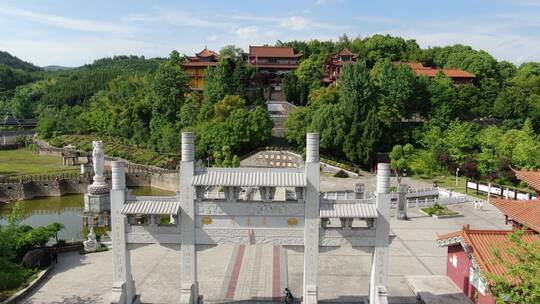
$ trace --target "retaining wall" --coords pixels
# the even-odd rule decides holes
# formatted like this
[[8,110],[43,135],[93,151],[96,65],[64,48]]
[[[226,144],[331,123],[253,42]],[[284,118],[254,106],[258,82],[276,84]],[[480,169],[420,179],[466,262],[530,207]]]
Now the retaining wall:
[[162,174],[152,174],[151,177],[150,185],[153,187],[165,190],[177,192],[180,191],[180,181],[179,174],[177,173],[164,173]]
[[[46,177],[42,177],[38,180],[27,180],[19,182],[10,182],[0,183],[0,202],[7,202],[30,199],[38,197],[61,196],[67,194],[81,194],[86,192],[87,188],[92,182],[92,178],[84,175],[79,178],[61,178],[61,176],[52,176]],[[160,173],[140,172],[131,172],[126,174],[126,184],[131,187],[150,186],[171,191],[179,191],[179,177],[178,173],[170,173],[164,174]],[[107,182],[110,183],[110,176],[106,176]]]

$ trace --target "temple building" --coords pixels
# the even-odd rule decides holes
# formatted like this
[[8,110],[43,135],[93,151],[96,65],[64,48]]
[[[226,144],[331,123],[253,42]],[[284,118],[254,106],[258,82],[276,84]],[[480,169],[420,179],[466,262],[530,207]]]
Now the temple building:
[[322,81],[325,84],[333,84],[339,79],[343,66],[349,64],[356,62],[358,56],[350,51],[349,49],[345,48],[339,52],[332,55],[328,58],[325,64],[325,75]]
[[[495,248],[506,258],[512,259],[506,255],[506,249],[514,245],[509,239],[509,235],[513,231],[491,230],[473,230],[466,224],[462,230],[441,235],[437,239],[437,243],[439,247],[448,247],[447,266],[447,275],[463,292],[472,302],[482,304],[496,304],[495,299],[489,290],[490,281],[486,273],[491,273],[497,275],[504,275],[508,269],[496,257],[492,249]],[[538,234],[528,232],[523,237],[525,242],[534,242],[539,240]]]
[[249,64],[255,66],[260,71],[267,71],[271,73],[282,73],[291,71],[296,69],[299,65],[298,61],[302,58],[303,54],[301,53],[295,53],[292,47],[257,46],[256,46],[249,46]]
[[527,183],[529,187],[534,189],[539,195],[540,193],[540,171],[532,171],[518,170],[514,170],[514,172],[517,178]]
[[194,56],[187,56],[185,62],[181,66],[185,71],[189,78],[189,85],[192,90],[202,90],[204,87],[204,79],[206,68],[210,66],[216,66],[219,59],[219,54],[205,47],[202,51],[198,53]]
[[442,72],[446,76],[452,79],[455,85],[468,84],[472,83],[476,77],[474,74],[464,71],[460,69],[450,69],[442,68],[444,69],[430,67],[426,66],[419,62],[394,62],[397,64],[405,64],[409,66],[415,72],[417,77],[424,76],[430,78],[435,78],[438,72]]
[[273,91],[281,92],[281,82],[282,76],[286,73],[293,71],[299,67],[299,61],[303,55],[302,53],[296,53],[292,47],[259,46],[249,46],[249,65],[254,66],[261,76],[260,79],[265,83],[269,84]]
[[521,229],[525,227],[537,233],[540,233],[540,200],[537,199],[533,200],[516,200],[497,198],[492,198],[490,202],[505,215],[505,220],[507,224],[511,224],[516,229]]
[[[500,252],[502,256],[513,262],[511,257],[507,255],[507,249],[515,246],[508,236],[516,230],[528,227],[522,239],[531,243],[540,240],[540,200],[518,200],[498,198],[490,198],[491,203],[503,213],[505,217],[506,224],[512,224],[513,230],[473,230],[467,225],[463,226],[462,230],[438,236],[437,243],[439,247],[448,247],[447,264],[447,275],[463,292],[472,302],[483,304],[496,304],[495,299],[489,290],[490,284],[487,274],[504,275],[508,270],[495,255],[494,248]],[[514,170],[518,178],[525,181],[533,188],[540,192],[540,171],[522,171]]]

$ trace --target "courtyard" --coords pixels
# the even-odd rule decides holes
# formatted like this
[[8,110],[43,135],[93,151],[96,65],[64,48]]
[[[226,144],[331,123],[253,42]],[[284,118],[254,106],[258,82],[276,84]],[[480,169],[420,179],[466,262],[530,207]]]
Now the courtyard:
[[[240,255],[238,246],[221,245],[214,247],[198,247],[198,278],[200,291],[206,303],[247,301],[254,302],[268,302],[280,295],[283,289],[288,286],[296,297],[302,294],[303,258],[302,248],[262,245],[245,245]],[[473,203],[453,204],[451,208],[462,213],[463,217],[436,220],[426,216],[411,207],[408,211],[411,220],[405,221],[391,220],[391,232],[394,236],[390,247],[389,270],[389,303],[416,303],[415,296],[407,284],[406,275],[444,275],[446,271],[446,248],[437,248],[435,240],[437,235],[461,229],[462,225],[469,223],[475,229],[508,229],[503,216],[494,206],[486,205],[483,211],[475,210]],[[25,299],[22,303],[107,303],[111,294],[112,276],[112,262],[111,251],[84,255],[69,253],[60,256],[60,262],[45,282]],[[322,248],[319,257],[319,298],[322,302],[359,303],[367,299],[371,264],[371,252],[364,248],[341,247],[333,249]],[[177,303],[180,293],[180,252],[177,246],[146,245],[131,247],[132,269],[137,290],[143,303]],[[279,261],[276,268],[276,249]]]

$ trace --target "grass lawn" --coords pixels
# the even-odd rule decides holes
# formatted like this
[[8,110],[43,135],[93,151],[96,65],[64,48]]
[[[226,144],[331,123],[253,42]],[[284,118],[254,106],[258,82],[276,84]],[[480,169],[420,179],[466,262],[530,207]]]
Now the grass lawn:
[[53,174],[71,172],[79,172],[81,167],[75,166],[62,166],[62,157],[52,156],[42,156],[38,155],[37,151],[28,149],[20,149],[16,150],[12,150],[0,151],[0,177],[11,176],[31,175],[40,174]]
[[171,162],[171,158],[165,156],[141,146],[128,143],[124,140],[108,136],[96,135],[60,135],[47,141],[55,147],[62,147],[71,144],[81,150],[90,151],[92,150],[92,140],[102,140],[104,145],[104,151],[107,156],[120,157],[134,162],[140,164],[155,165],[161,167],[168,167],[172,164],[175,165],[179,162]]
[[430,215],[444,216],[445,215],[455,215],[459,214],[459,213],[450,209],[445,206],[437,205],[439,204],[433,204],[435,205],[429,207],[421,208],[421,210]]
[[431,184],[436,181],[439,187],[448,189],[457,192],[467,194],[474,197],[481,199],[487,199],[487,196],[484,194],[476,195],[476,191],[471,189],[467,192],[465,191],[466,181],[466,177],[460,176],[457,186],[456,185],[455,176],[445,175],[436,176],[433,178],[428,178],[416,175],[414,176],[410,176],[410,178],[424,181],[425,182]]

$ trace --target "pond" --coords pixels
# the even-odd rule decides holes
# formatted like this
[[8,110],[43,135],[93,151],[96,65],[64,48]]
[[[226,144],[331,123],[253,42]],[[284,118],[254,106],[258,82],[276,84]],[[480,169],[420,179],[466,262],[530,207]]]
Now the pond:
[[[34,227],[41,226],[45,226],[51,223],[56,222],[63,224],[65,228],[59,232],[59,239],[70,241],[84,239],[83,232],[83,222],[82,217],[83,213],[84,201],[83,194],[75,194],[58,197],[52,197],[38,198],[20,201],[23,207],[23,219],[22,224],[29,225]],[[132,189],[134,195],[174,195],[174,192],[148,187],[136,187]],[[6,224],[6,217],[10,212],[15,203],[5,204],[0,203],[0,225]]]

